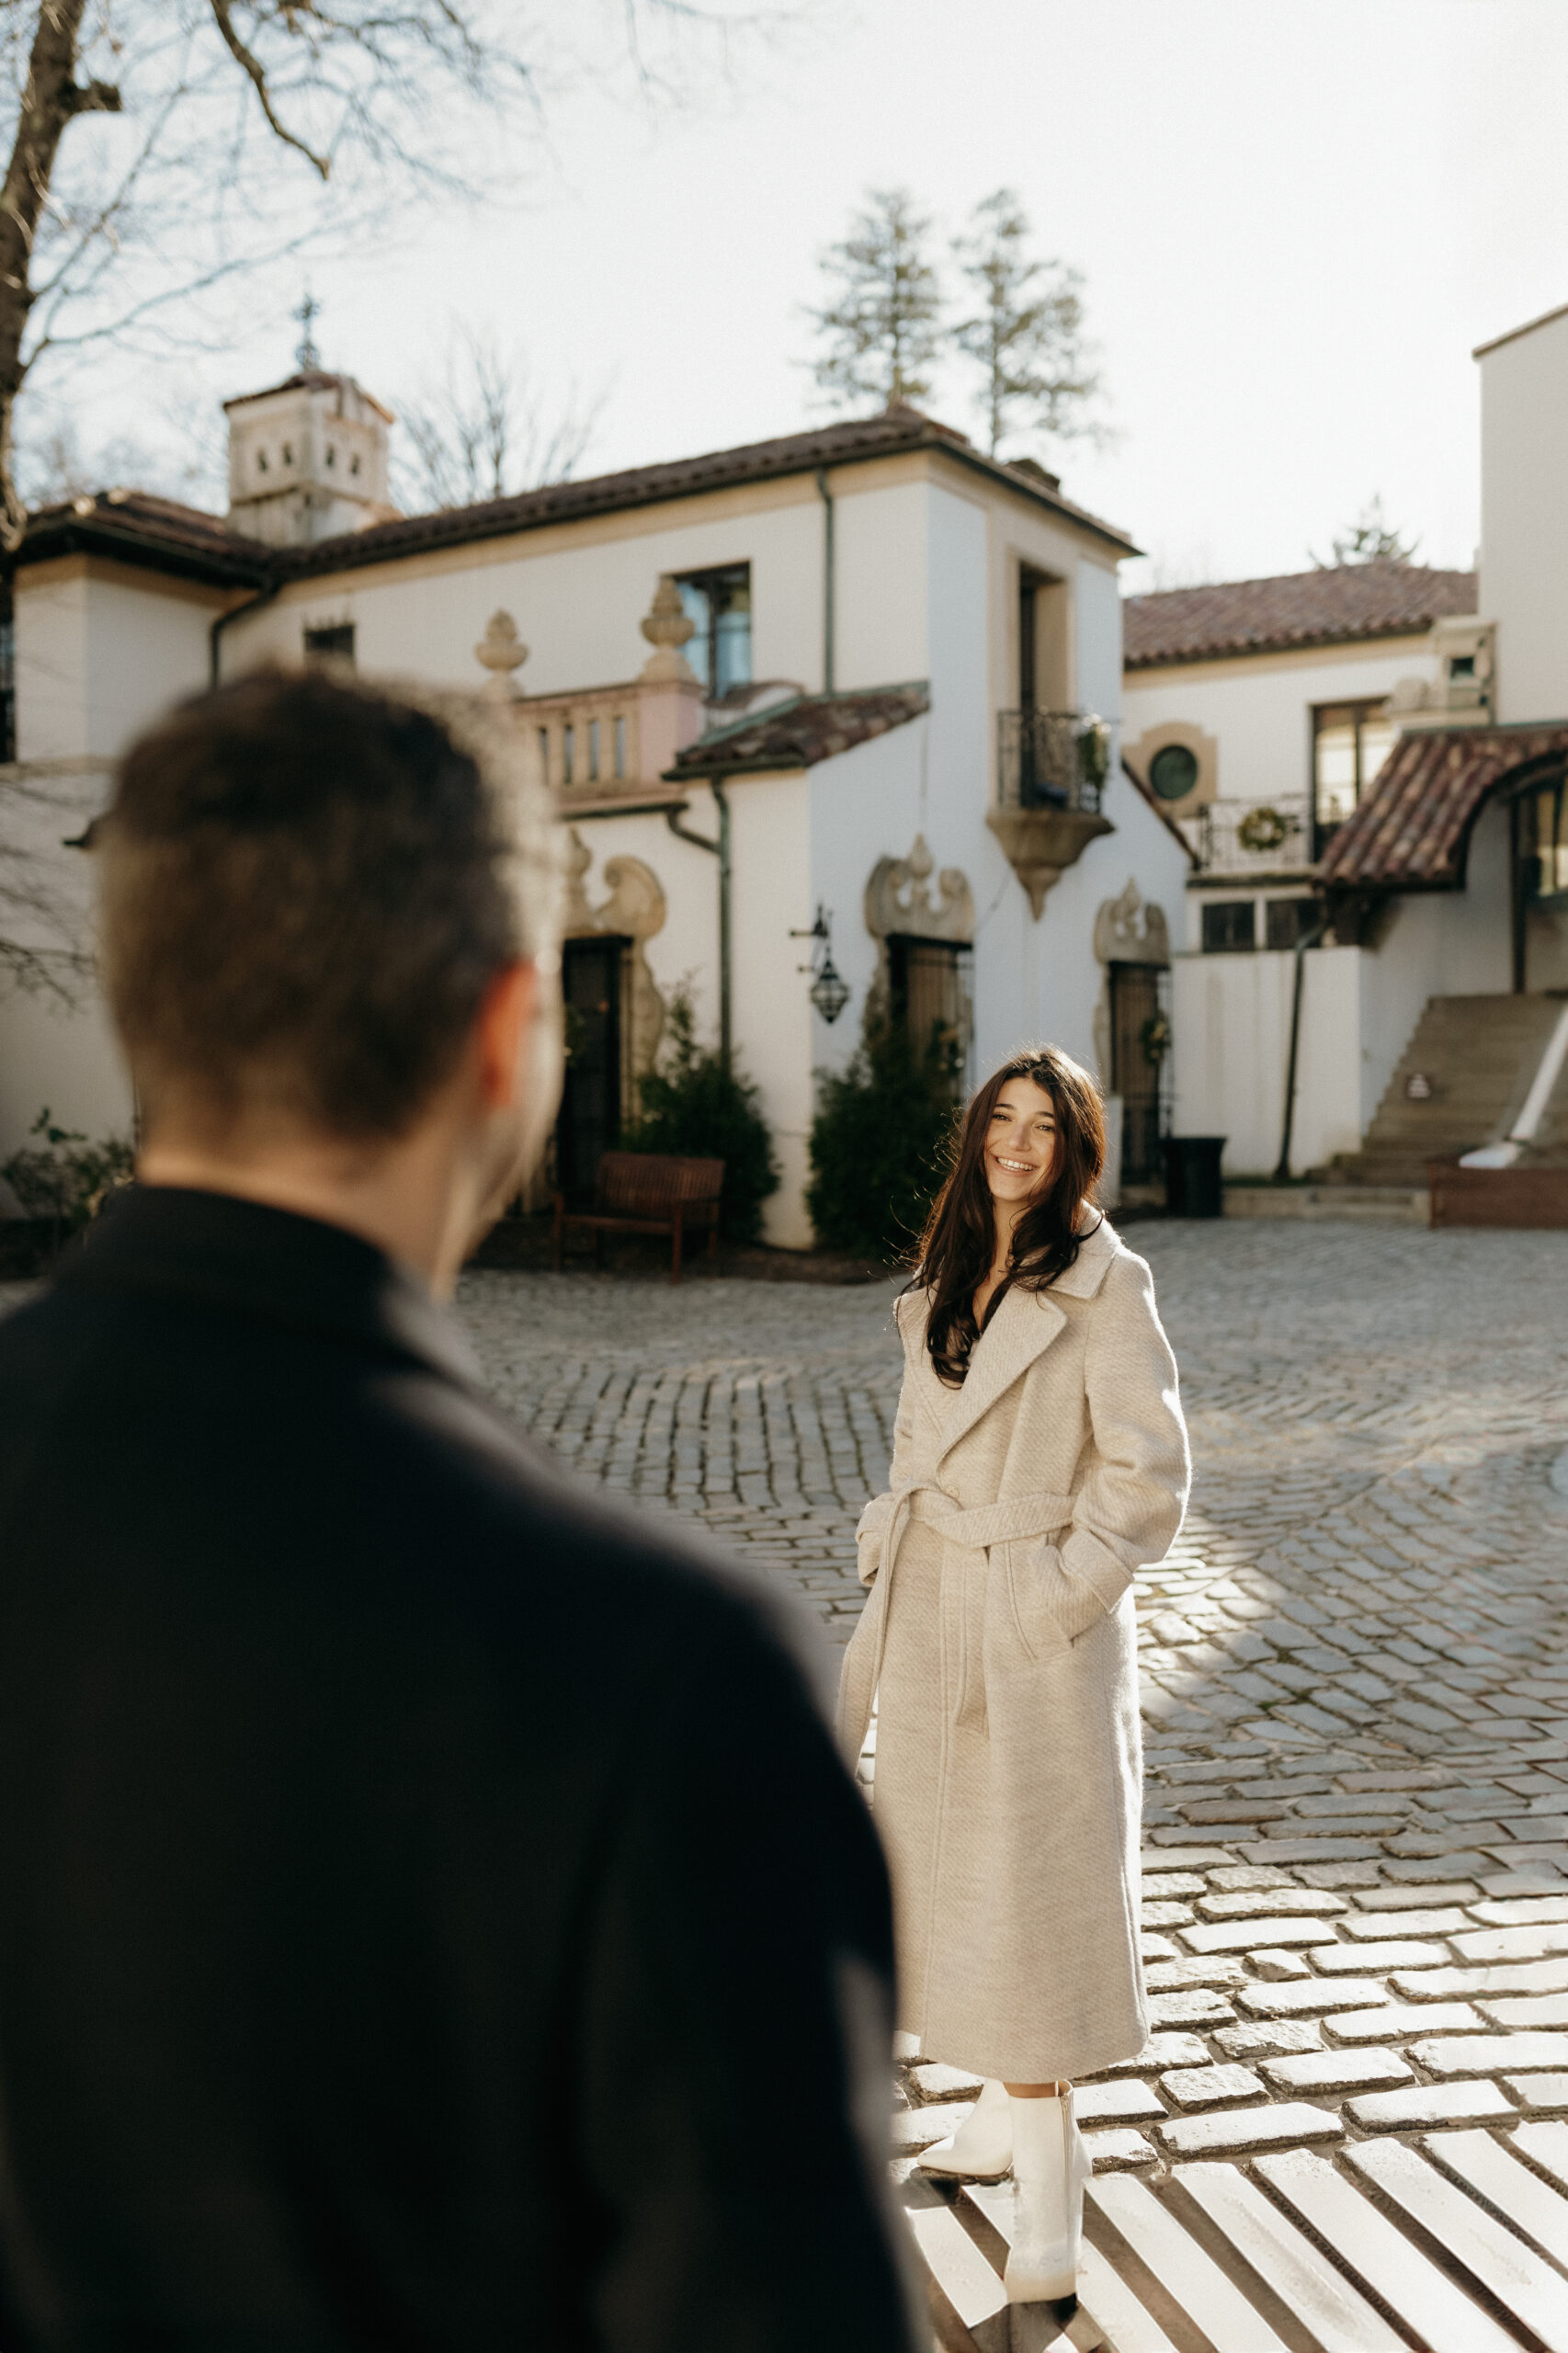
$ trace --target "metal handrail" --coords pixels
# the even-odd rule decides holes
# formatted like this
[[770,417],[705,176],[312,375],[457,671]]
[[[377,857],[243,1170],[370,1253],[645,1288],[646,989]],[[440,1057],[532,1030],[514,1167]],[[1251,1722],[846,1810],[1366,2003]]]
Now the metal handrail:
[[1106,740],[1103,722],[1084,713],[1026,709],[998,711],[998,805],[1004,809],[1055,808],[1098,815],[1105,771]]

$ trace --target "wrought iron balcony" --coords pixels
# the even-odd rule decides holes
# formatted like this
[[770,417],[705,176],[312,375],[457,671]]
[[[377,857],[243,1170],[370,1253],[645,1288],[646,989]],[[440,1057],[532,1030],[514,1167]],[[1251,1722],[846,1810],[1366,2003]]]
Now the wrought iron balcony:
[[1108,758],[1108,736],[1102,722],[1085,714],[1028,709],[998,712],[998,807],[1003,810],[1054,809],[1097,816]]
[[996,802],[985,818],[1026,890],[1035,919],[1040,919],[1047,894],[1062,872],[1079,858],[1092,839],[1114,828],[1101,812],[1101,797],[1109,760],[1109,733],[1103,722],[1090,715],[1024,710],[998,713],[998,784]]
[[1179,821],[1197,855],[1201,872],[1239,876],[1282,870],[1305,870],[1312,863],[1313,852],[1311,804],[1305,795],[1285,795],[1260,803],[1218,802],[1207,805]]

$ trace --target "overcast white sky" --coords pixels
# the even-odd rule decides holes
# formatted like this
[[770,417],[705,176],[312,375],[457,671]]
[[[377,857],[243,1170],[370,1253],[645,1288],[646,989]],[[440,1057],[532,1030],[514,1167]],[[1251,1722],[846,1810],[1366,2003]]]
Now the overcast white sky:
[[[1081,268],[1119,438],[1103,452],[1073,444],[1050,454],[1072,496],[1132,531],[1151,560],[1126,572],[1130,586],[1299,569],[1377,492],[1431,563],[1468,564],[1478,533],[1474,344],[1568,300],[1568,4],[1561,0],[814,0],[811,21],[777,45],[741,51],[732,93],[656,120],[585,88],[554,106],[551,152],[522,210],[437,215],[393,257],[316,269],[323,354],[396,405],[438,363],[454,318],[531,354],[541,389],[611,386],[585,472],[713,449],[793,429],[813,416],[805,305],[818,295],[815,260],[869,185],[905,182],[949,229],[999,183],[1018,189],[1045,250]],[[204,369],[214,397],[276,380],[290,363],[294,330],[273,310],[247,344]],[[956,367],[929,405],[954,423],[974,425]]]

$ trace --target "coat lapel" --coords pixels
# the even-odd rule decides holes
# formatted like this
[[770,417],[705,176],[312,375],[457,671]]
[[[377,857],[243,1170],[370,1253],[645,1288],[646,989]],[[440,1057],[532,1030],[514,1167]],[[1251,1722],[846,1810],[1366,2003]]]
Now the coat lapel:
[[[954,1392],[940,1381],[925,1344],[929,1300],[923,1292],[910,1292],[899,1303],[897,1317],[905,1351],[906,1369],[915,1381],[917,1396],[937,1442],[937,1460],[958,1443],[1058,1336],[1067,1319],[1051,1292],[1014,1290],[1007,1292],[975,1349],[963,1387]],[[1081,1299],[1095,1295],[1120,1245],[1109,1222],[1101,1216],[1083,1239],[1077,1259],[1051,1289]]]
[[[957,1444],[1059,1335],[1068,1320],[1051,1292],[1014,1289],[1006,1293],[974,1351],[965,1382],[942,1421],[942,1453]],[[1075,1264],[1058,1279],[1051,1290],[1081,1299],[1096,1294],[1120,1245],[1109,1222],[1101,1216],[1083,1237]]]
[[1046,1293],[1014,1289],[1006,1293],[972,1354],[967,1376],[943,1425],[942,1448],[944,1454],[956,1445],[1055,1338],[1067,1322],[1062,1310]]

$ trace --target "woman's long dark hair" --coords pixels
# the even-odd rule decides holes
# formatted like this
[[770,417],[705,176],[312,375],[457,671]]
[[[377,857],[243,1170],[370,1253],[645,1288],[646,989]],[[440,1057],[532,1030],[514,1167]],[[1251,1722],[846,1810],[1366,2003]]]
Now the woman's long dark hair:
[[1043,1046],[1022,1052],[995,1072],[972,1097],[958,1136],[951,1168],[926,1222],[912,1280],[931,1294],[926,1341],[937,1374],[948,1386],[961,1386],[980,1332],[973,1311],[973,1296],[992,1267],[996,1240],[995,1219],[983,1157],[993,1114],[1004,1087],[1013,1080],[1028,1080],[1052,1098],[1058,1141],[1051,1175],[1039,1199],[1031,1199],[1015,1229],[1008,1269],[987,1305],[987,1324],[1009,1288],[1043,1289],[1074,1265],[1081,1245],[1078,1219],[1104,1168],[1106,1143],[1100,1093],[1090,1074],[1057,1048]]

